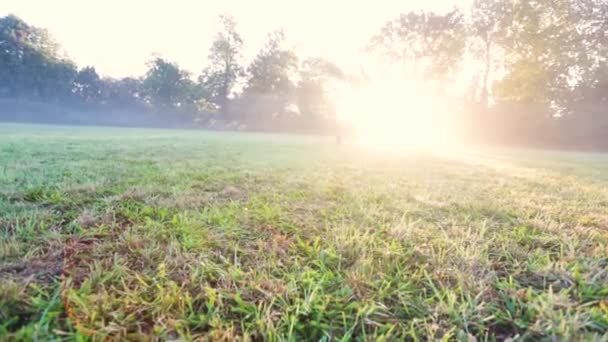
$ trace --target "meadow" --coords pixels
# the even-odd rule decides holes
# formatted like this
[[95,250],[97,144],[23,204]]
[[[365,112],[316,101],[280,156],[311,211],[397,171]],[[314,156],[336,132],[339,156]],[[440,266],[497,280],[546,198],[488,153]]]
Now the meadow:
[[0,340],[149,340],[237,340],[460,340],[467,341],[519,339],[608,340],[608,154],[486,148],[472,148],[456,152],[420,151],[384,152],[347,144],[338,145],[330,138],[242,133],[0,124]]

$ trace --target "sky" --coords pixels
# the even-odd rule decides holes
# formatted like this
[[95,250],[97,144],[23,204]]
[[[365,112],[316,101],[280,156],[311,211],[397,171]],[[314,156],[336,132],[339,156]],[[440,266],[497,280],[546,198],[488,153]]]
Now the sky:
[[457,6],[466,9],[470,6],[470,0],[248,0],[224,0],[218,1],[186,0],[0,0],[0,16],[15,14],[32,25],[47,28],[68,54],[79,66],[94,65],[102,75],[113,77],[136,76],[142,75],[146,69],[145,63],[154,52],[176,62],[196,75],[204,68],[214,35],[219,30],[218,15],[230,13],[238,23],[238,29],[245,41],[245,59],[250,60],[261,46],[267,33],[278,28],[284,28],[290,45],[300,57],[314,56],[325,57],[347,70],[356,70],[365,58],[361,51],[370,37],[378,31],[385,21],[396,17],[402,12],[421,9],[445,12]]

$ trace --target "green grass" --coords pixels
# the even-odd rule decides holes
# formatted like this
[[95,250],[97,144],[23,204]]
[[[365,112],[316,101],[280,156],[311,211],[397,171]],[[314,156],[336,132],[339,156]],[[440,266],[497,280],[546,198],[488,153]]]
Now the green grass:
[[348,340],[352,339],[463,340],[546,339],[608,340],[608,155],[506,150],[480,150],[448,156],[430,153],[382,153],[333,143],[332,139],[270,135],[127,129],[10,125],[0,125],[0,340],[63,339],[71,340],[142,339],[142,334],[162,339]]

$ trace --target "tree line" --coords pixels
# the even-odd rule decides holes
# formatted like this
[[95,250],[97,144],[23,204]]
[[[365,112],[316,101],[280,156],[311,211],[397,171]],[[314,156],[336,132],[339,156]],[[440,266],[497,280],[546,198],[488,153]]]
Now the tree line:
[[[608,120],[606,114],[608,95],[608,0],[475,0],[470,10],[455,9],[441,14],[428,11],[414,11],[400,14],[385,23],[366,43],[366,51],[381,57],[384,63],[401,65],[418,79],[433,83],[438,100],[453,103],[453,120],[466,137],[483,141],[579,147],[608,147]],[[232,17],[225,15],[220,18],[221,27],[209,49],[208,66],[198,75],[191,74],[172,61],[156,55],[149,61],[146,74],[138,78],[101,78],[93,66],[80,68],[60,53],[60,47],[45,30],[31,26],[15,16],[0,18],[0,97],[33,99],[52,102],[72,101],[93,106],[129,108],[180,116],[206,127],[327,132],[336,129],[336,112],[330,91],[335,82],[361,82],[364,77],[348,75],[333,63],[322,58],[300,59],[285,43],[285,34],[281,29],[268,34],[264,45],[249,64],[242,63],[244,42]]]
[[325,131],[335,126],[335,112],[329,93],[331,83],[346,79],[339,66],[323,58],[308,58],[300,61],[294,51],[286,46],[286,37],[283,29],[268,33],[264,45],[248,66],[243,63],[244,43],[234,19],[227,14],[220,17],[221,30],[216,34],[209,50],[208,65],[197,76],[180,67],[178,63],[159,56],[153,56],[147,63],[147,71],[143,76],[117,79],[100,76],[94,66],[77,67],[75,63],[62,53],[60,46],[44,29],[33,26],[13,15],[0,18],[0,98],[29,100],[53,104],[76,105],[80,108],[117,109],[164,114],[169,121],[178,117],[186,124],[197,123],[201,126],[229,129],[297,130],[310,132]]

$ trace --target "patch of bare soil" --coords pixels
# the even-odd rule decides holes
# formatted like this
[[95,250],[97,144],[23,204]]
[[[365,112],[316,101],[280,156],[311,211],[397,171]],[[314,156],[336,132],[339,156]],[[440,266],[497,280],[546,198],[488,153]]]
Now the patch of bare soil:
[[115,217],[109,213],[99,216],[91,212],[92,211],[85,210],[78,215],[74,221],[76,223],[83,228],[88,229],[98,227],[103,225],[107,226],[111,226],[115,221]]
[[43,258],[33,260],[7,264],[0,267],[0,279],[9,279],[17,280],[19,283],[28,284],[32,282],[46,283],[50,283],[56,280],[62,272],[63,268],[63,257],[61,251],[56,251]]
[[100,239],[95,237],[89,238],[80,238],[72,239],[67,242],[63,251],[63,261],[62,278],[71,277],[73,285],[80,285],[84,280],[88,274],[88,255],[90,250],[96,242],[100,241]]

